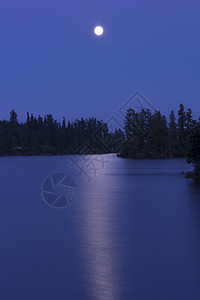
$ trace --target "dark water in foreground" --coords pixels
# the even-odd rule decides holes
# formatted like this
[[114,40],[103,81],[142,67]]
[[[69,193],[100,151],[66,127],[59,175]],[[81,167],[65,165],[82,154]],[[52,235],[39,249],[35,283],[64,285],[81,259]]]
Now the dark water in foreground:
[[[67,299],[90,300],[152,300],[179,299],[193,300],[200,299],[200,187],[195,186],[191,180],[186,179],[179,173],[188,169],[184,159],[146,160],[131,160],[118,158],[113,155],[105,155],[98,158],[93,157],[84,162],[91,169],[79,176],[76,167],[71,166],[70,156],[32,157],[8,157],[0,159],[0,177],[1,189],[0,212],[0,300],[11,300],[16,299],[25,300],[62,300]],[[41,196],[41,185],[45,177],[52,173],[61,171],[65,172],[73,176],[78,186],[77,199],[66,208],[58,209],[51,207],[45,203]],[[84,159],[80,158],[79,168],[82,164]],[[96,171],[96,176],[94,176],[94,163]]]

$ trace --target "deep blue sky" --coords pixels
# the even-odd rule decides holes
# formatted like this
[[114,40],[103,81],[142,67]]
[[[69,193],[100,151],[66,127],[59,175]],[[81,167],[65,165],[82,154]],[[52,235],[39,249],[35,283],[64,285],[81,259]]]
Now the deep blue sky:
[[[191,106],[196,116],[200,113],[200,20],[199,16],[200,6],[199,0],[128,0],[124,1],[108,0],[22,0],[1,0],[0,5],[0,99],[1,103],[0,118],[9,118],[9,113],[12,108],[16,110],[21,120],[25,119],[26,111],[32,112],[37,115],[51,113],[60,120],[63,114],[69,119],[92,116],[106,120],[109,116],[114,114],[132,92],[138,90],[142,92],[155,107],[167,114],[172,109],[176,109],[181,101],[186,107]],[[93,34],[94,26],[100,24],[104,27],[105,33],[100,39]]]

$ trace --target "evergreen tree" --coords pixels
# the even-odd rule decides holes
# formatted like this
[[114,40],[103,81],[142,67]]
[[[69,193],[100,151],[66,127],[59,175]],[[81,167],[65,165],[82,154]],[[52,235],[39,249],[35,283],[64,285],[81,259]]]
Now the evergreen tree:
[[178,114],[179,118],[178,119],[178,155],[181,156],[185,156],[186,150],[186,136],[185,132],[186,124],[186,116],[183,104],[180,104]]
[[194,169],[193,174],[193,176],[192,176],[196,182],[200,183],[200,121],[193,129],[190,139],[190,148],[187,154],[187,161],[188,163],[193,165]]
[[167,154],[167,139],[168,137],[167,122],[165,117],[161,115],[162,114],[158,111],[157,111],[152,115],[149,126],[150,127],[149,134],[149,142],[151,151],[153,156],[155,157],[166,156]]
[[169,130],[169,149],[168,149],[170,157],[171,156],[176,156],[177,150],[177,127],[175,115],[173,110],[172,110],[170,115]]
[[10,113],[10,123],[12,126],[16,126],[18,122],[17,119],[17,114],[12,108],[12,111]]

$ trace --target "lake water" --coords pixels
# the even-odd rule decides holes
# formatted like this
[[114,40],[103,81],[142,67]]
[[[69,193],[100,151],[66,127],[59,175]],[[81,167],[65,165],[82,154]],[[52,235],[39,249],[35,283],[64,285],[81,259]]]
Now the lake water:
[[[169,299],[193,300],[200,299],[200,187],[196,186],[191,180],[185,179],[181,172],[189,169],[184,159],[136,160],[124,159],[111,155],[77,157],[73,156],[18,157],[0,157],[0,181],[1,185],[0,218],[0,299],[5,300],[19,299],[24,300],[74,300],[162,300]],[[65,208],[56,208],[46,203],[41,194],[41,187],[46,177],[56,172],[64,172],[73,178],[78,188],[75,200]]]

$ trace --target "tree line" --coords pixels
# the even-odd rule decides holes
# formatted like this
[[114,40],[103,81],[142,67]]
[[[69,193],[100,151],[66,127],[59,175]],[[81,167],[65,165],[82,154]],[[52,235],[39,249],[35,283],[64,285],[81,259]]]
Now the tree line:
[[10,113],[10,121],[0,121],[0,154],[4,155],[21,153],[29,155],[33,154],[58,154],[77,153],[86,142],[90,145],[90,152],[95,153],[100,153],[119,152],[122,157],[185,157],[190,150],[192,143],[192,137],[199,127],[199,121],[193,120],[191,108],[185,111],[184,107],[181,103],[176,117],[174,111],[171,111],[168,122],[165,116],[159,111],[152,112],[148,109],[137,112],[131,108],[127,110],[124,122],[124,130],[118,129],[113,132],[109,131],[108,124],[95,118],[83,119],[72,122],[66,121],[64,116],[61,123],[55,120],[51,114],[37,118],[32,114],[27,113],[26,122],[18,123],[17,114],[13,109]]
[[95,118],[84,119],[82,118],[73,122],[66,121],[64,116],[61,123],[55,120],[50,113],[42,118],[39,114],[37,118],[32,114],[27,113],[26,121],[20,123],[17,118],[17,114],[13,109],[10,113],[10,121],[0,121],[0,155],[29,155],[64,154],[88,154],[117,152],[120,157],[138,158],[147,157],[154,158],[177,157],[186,157],[188,162],[194,166],[194,171],[187,176],[194,178],[196,182],[200,182],[200,120],[193,120],[191,108],[186,110],[181,103],[176,117],[174,111],[170,112],[169,120],[159,111],[152,112],[148,109],[137,112],[133,109],[129,108],[126,113],[123,130],[118,128],[113,132],[109,131],[108,124]]
[[138,112],[131,108],[128,109],[125,118],[125,135],[127,142],[127,146],[121,151],[121,156],[128,157],[156,157],[154,158],[163,157],[185,157],[190,148],[190,140],[191,134],[198,123],[197,121],[192,118],[192,112],[190,108],[185,111],[184,106],[180,103],[177,120],[174,111],[171,111],[168,122],[164,114],[163,116],[160,111],[155,111],[153,114],[149,109]]
[[0,122],[0,155],[29,155],[52,154],[96,153],[105,153],[112,152],[114,148],[114,140],[119,139],[124,141],[124,135],[121,129],[117,129],[114,133],[110,133],[107,124],[94,118],[77,120],[73,122],[66,121],[64,116],[61,123],[55,120],[50,113],[43,118],[39,115],[38,119],[32,114],[27,113],[26,121],[23,123],[18,122],[17,114],[13,109],[10,113],[10,120],[8,121],[4,120]]
[[165,116],[158,111],[151,113],[150,110],[141,110],[140,112],[136,112],[131,108],[128,109],[125,117],[125,145],[120,154],[121,157],[135,158],[140,157],[162,158],[169,157],[186,157],[188,163],[194,167],[193,172],[189,172],[187,175],[188,178],[193,178],[196,182],[200,183],[200,118],[198,121],[193,119],[191,108],[185,111],[184,106],[180,103],[177,120],[174,111],[171,111],[168,122]]

